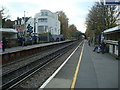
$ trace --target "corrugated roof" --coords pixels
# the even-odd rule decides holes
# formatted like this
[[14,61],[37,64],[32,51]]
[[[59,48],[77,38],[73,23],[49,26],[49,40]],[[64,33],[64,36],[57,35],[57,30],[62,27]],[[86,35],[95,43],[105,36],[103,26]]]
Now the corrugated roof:
[[8,28],[2,28],[1,27],[0,32],[5,32],[12,33],[16,33],[18,32],[14,29]]
[[105,29],[104,33],[107,33],[115,31],[120,30],[120,25],[106,30]]

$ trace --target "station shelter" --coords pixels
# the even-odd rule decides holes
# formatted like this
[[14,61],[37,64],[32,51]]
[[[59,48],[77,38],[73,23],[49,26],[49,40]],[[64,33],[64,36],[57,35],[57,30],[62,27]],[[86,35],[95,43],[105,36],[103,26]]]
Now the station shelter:
[[109,48],[109,53],[118,57],[120,57],[120,25],[106,30],[103,32],[104,34],[106,44],[108,44]]
[[7,41],[7,47],[10,47],[17,46],[18,41],[17,40],[17,33],[18,33],[15,29],[7,28],[2,28],[0,29],[0,33],[1,37],[0,35],[2,41],[2,37],[5,37]]

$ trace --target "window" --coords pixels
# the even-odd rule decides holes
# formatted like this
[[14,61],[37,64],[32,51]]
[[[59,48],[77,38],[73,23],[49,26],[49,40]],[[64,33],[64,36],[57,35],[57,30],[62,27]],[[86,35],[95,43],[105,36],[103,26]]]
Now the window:
[[48,12],[45,12],[45,16],[48,16]]
[[45,32],[47,32],[48,28],[48,26],[45,26]]
[[48,12],[41,12],[41,16],[48,16]]
[[40,18],[39,17],[38,22],[47,22],[47,18]]
[[48,28],[48,26],[38,26],[38,32],[41,33],[47,32]]
[[38,26],[38,31],[39,33],[43,33],[44,31],[44,26]]
[[57,28],[55,28],[55,32],[57,32]]
[[44,16],[44,12],[41,12],[41,16]]

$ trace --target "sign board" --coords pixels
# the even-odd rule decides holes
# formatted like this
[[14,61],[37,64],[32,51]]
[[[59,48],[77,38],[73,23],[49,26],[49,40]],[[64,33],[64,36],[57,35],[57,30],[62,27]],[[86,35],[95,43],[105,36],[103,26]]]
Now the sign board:
[[120,5],[120,0],[104,0],[104,5]]

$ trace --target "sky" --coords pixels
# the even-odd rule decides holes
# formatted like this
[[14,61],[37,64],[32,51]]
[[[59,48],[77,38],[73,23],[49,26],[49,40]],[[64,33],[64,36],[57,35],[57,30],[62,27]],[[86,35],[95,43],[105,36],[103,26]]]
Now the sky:
[[2,0],[2,2],[0,6],[1,6],[5,7],[8,11],[8,12],[10,15],[10,19],[12,20],[16,20],[18,16],[19,17],[23,17],[24,15],[24,10],[25,12],[25,16],[27,17],[32,16],[30,17],[34,17],[35,14],[39,12],[41,11],[39,10],[45,9],[50,10],[52,12],[61,11],[65,12],[66,15],[69,19],[69,24],[74,24],[77,28],[80,31],[84,33],[86,31],[86,27],[85,22],[87,15],[88,14],[90,9],[94,4],[95,1],[98,1],[96,0]]

